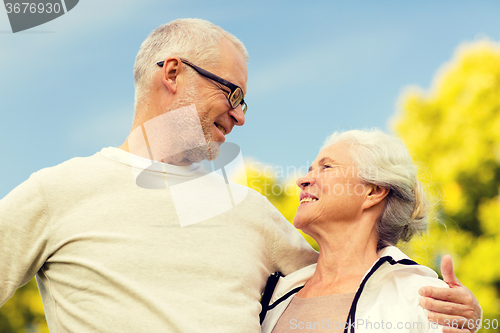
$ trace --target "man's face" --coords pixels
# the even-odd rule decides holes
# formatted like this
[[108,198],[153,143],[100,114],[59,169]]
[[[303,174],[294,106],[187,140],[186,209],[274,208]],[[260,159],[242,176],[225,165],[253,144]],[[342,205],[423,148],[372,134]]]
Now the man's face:
[[[199,115],[204,135],[207,141],[208,151],[209,156],[205,159],[215,159],[219,154],[219,147],[225,140],[225,136],[231,132],[234,126],[242,126],[245,122],[245,117],[243,113],[241,105],[234,109],[231,108],[227,99],[228,93],[221,89],[221,86],[217,83],[198,74],[196,87],[197,93],[194,101]],[[246,95],[246,85],[248,76],[246,62],[243,55],[240,52],[233,44],[224,39],[221,41],[221,61],[219,66],[203,68],[239,86]]]
[[[161,156],[156,160],[165,160],[172,164],[185,165],[205,160],[213,160],[219,156],[220,146],[225,140],[225,135],[229,134],[235,125],[241,126],[246,122],[241,105],[233,110],[227,99],[228,93],[226,87],[201,75],[185,64],[186,75],[182,91],[176,100],[163,109],[161,113],[154,118],[160,124],[163,120],[167,123],[154,126],[157,130],[148,134],[150,144],[155,143],[158,148],[155,155]],[[221,59],[219,65],[202,67],[206,70],[238,86],[246,93],[247,71],[245,58],[233,44],[223,39],[221,43]],[[181,109],[182,113],[170,112]],[[196,106],[190,109],[189,106]],[[189,110],[194,110],[194,114]]]

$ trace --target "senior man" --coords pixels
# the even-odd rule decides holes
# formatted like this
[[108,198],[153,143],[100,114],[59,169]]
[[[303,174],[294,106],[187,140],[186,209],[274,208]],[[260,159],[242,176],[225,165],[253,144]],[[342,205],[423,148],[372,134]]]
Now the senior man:
[[[141,46],[135,63],[136,105],[131,134],[120,148],[106,148],[91,157],[72,159],[60,165],[37,172],[0,201],[0,305],[12,296],[17,288],[36,276],[51,332],[259,332],[259,300],[269,274],[278,271],[287,274],[316,261],[317,254],[267,200],[255,192],[229,183],[225,173],[210,172],[199,163],[220,156],[221,144],[234,127],[245,124],[245,100],[248,56],[244,46],[237,38],[207,21],[183,18],[155,29]],[[427,299],[427,307],[443,313],[441,319],[462,316],[473,319],[473,308],[477,303],[464,286],[444,291],[429,289],[439,300]]]

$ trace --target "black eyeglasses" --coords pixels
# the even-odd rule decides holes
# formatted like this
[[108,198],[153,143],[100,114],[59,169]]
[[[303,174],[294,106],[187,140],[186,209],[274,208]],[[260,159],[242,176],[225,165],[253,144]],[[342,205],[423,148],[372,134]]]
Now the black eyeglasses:
[[[227,98],[231,107],[234,109],[238,107],[241,103],[243,113],[245,114],[247,110],[247,106],[245,102],[243,97],[243,93],[242,89],[238,86],[216,75],[193,64],[186,60],[181,59],[182,62],[194,69],[197,73],[222,85],[230,90],[229,94]],[[165,61],[157,62],[157,66],[163,67]]]

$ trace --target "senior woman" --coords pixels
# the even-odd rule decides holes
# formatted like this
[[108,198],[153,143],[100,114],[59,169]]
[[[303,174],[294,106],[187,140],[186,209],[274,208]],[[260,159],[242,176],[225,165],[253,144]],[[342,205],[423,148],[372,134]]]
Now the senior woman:
[[448,287],[430,268],[416,264],[394,246],[401,241],[409,241],[413,236],[427,229],[427,203],[423,189],[417,178],[417,171],[405,146],[401,141],[378,130],[366,131],[355,130],[334,134],[328,138],[306,176],[298,179],[297,184],[301,189],[300,202],[294,222],[295,227],[313,237],[319,245],[320,253],[317,265],[308,266],[285,277],[280,277],[276,287],[268,284],[264,299],[271,297],[262,326],[262,332],[355,332],[441,332],[442,327],[428,321],[425,310],[419,306],[418,289],[423,286]]

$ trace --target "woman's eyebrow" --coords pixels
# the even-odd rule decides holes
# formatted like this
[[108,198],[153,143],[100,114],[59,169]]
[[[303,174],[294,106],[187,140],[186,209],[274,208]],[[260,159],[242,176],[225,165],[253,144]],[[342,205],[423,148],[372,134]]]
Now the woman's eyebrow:
[[[322,165],[326,163],[327,162],[333,163],[337,163],[336,161],[328,157],[324,157],[318,161],[318,165]],[[313,169],[313,166],[311,165],[308,170],[310,173]]]

